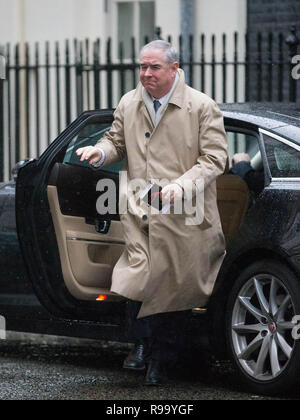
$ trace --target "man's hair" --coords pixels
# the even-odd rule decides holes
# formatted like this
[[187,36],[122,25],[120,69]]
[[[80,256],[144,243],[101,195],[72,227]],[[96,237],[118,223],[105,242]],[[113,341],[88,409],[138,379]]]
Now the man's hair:
[[171,65],[179,61],[179,55],[176,49],[168,42],[161,40],[156,40],[149,43],[143,47],[141,51],[140,56],[142,56],[145,51],[149,49],[153,49],[160,50],[164,52],[166,62]]

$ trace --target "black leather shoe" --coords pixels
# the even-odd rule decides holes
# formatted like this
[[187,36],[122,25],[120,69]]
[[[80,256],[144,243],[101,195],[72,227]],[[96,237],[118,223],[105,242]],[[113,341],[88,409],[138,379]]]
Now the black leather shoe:
[[140,371],[145,369],[146,368],[145,359],[145,346],[142,344],[137,344],[125,360],[123,366],[124,369],[138,370]]
[[145,385],[150,386],[159,386],[163,385],[166,381],[167,380],[166,373],[164,366],[160,362],[155,360],[151,360],[149,364],[145,380]]

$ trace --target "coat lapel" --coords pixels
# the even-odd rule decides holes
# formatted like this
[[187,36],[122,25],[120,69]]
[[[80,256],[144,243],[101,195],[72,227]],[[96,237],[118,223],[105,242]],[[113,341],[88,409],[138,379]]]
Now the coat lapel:
[[[155,126],[153,121],[153,117],[150,112],[148,107],[145,102],[143,96],[143,87],[141,83],[138,84],[134,97],[135,100],[140,103],[139,106],[140,111],[141,111],[145,118],[148,124],[152,131],[153,131]],[[149,100],[151,99],[148,96]]]

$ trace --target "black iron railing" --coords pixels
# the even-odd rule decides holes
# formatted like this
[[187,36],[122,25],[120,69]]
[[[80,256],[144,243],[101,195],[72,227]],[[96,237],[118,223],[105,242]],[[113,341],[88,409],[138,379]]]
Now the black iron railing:
[[4,158],[4,102],[4,81],[6,77],[6,67],[5,52],[4,48],[0,46],[0,171],[1,169],[0,178],[0,182],[3,178]]
[[[117,45],[110,39],[104,42],[97,38],[96,42],[75,40],[52,44],[48,42],[44,44],[6,45],[5,49],[6,65],[6,80],[0,83],[0,100],[3,104],[0,113],[0,151],[2,162],[0,161],[0,180],[8,178],[13,165],[22,158],[38,156],[57,135],[80,114],[86,109],[114,108],[123,94],[136,87],[139,77],[138,49],[134,38],[131,42],[131,56],[125,56],[123,43]],[[290,38],[290,45],[283,34],[249,33],[244,36],[235,33],[231,36],[225,35],[220,37],[203,35],[198,38],[191,36],[187,40],[181,37],[177,41],[168,36],[168,40],[178,46],[181,58],[180,66],[186,71],[187,83],[191,86],[208,94],[218,102],[270,101],[293,102],[297,100],[296,83],[291,76],[291,51],[295,51],[295,38]],[[183,49],[183,45],[188,45],[188,51]]]

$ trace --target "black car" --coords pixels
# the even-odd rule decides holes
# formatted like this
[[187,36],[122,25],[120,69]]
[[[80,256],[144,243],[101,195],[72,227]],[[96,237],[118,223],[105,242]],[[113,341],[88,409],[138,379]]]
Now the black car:
[[[298,339],[297,320],[300,310],[300,115],[294,108],[267,104],[222,105],[228,137],[229,154],[240,151],[250,154],[253,168],[262,178],[261,191],[251,191],[241,177],[227,173],[218,179],[218,202],[223,228],[227,243],[227,255],[223,264],[208,308],[195,308],[191,313],[186,339],[188,344],[208,347],[214,354],[232,357],[242,382],[255,392],[274,394],[286,390],[295,383],[300,371],[300,343]],[[99,179],[112,179],[117,187],[115,193],[117,198],[119,175],[124,162],[95,171],[75,155],[78,148],[96,143],[109,128],[113,120],[113,110],[85,112],[53,142],[39,159],[23,162],[14,181],[0,185],[0,258],[1,270],[0,293],[0,313],[6,320],[8,330],[109,340],[126,341],[127,317],[127,300],[110,292],[111,273],[124,248],[124,242],[118,214],[98,215],[95,204],[103,191],[97,191]]]

